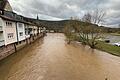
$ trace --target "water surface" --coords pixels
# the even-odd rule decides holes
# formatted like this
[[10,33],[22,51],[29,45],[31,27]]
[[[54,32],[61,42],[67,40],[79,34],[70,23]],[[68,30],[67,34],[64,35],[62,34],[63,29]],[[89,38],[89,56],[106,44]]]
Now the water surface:
[[120,80],[120,58],[109,54],[107,53],[96,50],[93,50],[88,47],[76,44],[72,44],[70,45],[66,44],[64,35],[62,34],[56,33],[58,34],[49,34],[43,39],[38,40],[34,43],[24,48],[16,53],[1,61],[0,62],[0,80],[105,80],[105,78],[108,78],[108,80]]

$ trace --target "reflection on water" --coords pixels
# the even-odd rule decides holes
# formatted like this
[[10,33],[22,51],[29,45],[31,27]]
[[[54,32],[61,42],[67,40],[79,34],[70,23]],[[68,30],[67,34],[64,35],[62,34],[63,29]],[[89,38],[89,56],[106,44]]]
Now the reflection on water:
[[0,62],[0,80],[105,80],[106,76],[108,79],[109,80],[119,80],[120,78],[120,58],[106,53],[104,52],[99,52],[101,51],[91,49],[88,47],[76,44],[72,44],[70,45],[66,44],[64,35],[62,34],[56,33],[58,34],[51,34],[53,33],[47,35],[44,39],[38,40],[34,43],[15,53],[7,58],[1,61]]

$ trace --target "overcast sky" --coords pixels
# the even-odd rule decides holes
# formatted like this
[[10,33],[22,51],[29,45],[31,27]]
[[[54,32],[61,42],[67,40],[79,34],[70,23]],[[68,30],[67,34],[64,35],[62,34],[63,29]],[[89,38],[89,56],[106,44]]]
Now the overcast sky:
[[120,25],[120,0],[9,0],[10,3],[14,11],[18,13],[19,14],[29,17],[36,18],[37,14],[38,14],[40,19],[51,20],[59,20],[68,19],[72,16],[77,16],[81,18],[86,12],[93,10],[97,8],[103,9],[106,13],[104,25],[111,26],[118,26],[119,23]]

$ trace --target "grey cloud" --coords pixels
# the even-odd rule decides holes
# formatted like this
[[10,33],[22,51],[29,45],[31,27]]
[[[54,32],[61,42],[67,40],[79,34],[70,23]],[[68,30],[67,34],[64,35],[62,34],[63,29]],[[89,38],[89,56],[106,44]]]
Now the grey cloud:
[[71,17],[72,16],[76,16],[80,17],[84,15],[85,12],[96,9],[96,7],[97,7],[106,11],[107,13],[105,20],[105,23],[103,24],[111,25],[115,25],[120,23],[119,20],[120,22],[120,4],[119,6],[120,1],[118,0],[15,0],[17,1],[13,0],[9,0],[14,10],[15,11],[26,16],[31,17],[36,17],[37,14],[39,14],[41,19],[51,19],[49,18],[58,19],[67,19]]

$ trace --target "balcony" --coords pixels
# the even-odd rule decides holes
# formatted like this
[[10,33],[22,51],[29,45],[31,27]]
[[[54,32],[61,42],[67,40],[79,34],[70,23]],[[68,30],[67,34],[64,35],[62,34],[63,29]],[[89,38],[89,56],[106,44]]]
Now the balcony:
[[0,40],[0,46],[3,46],[4,44],[4,40]]

